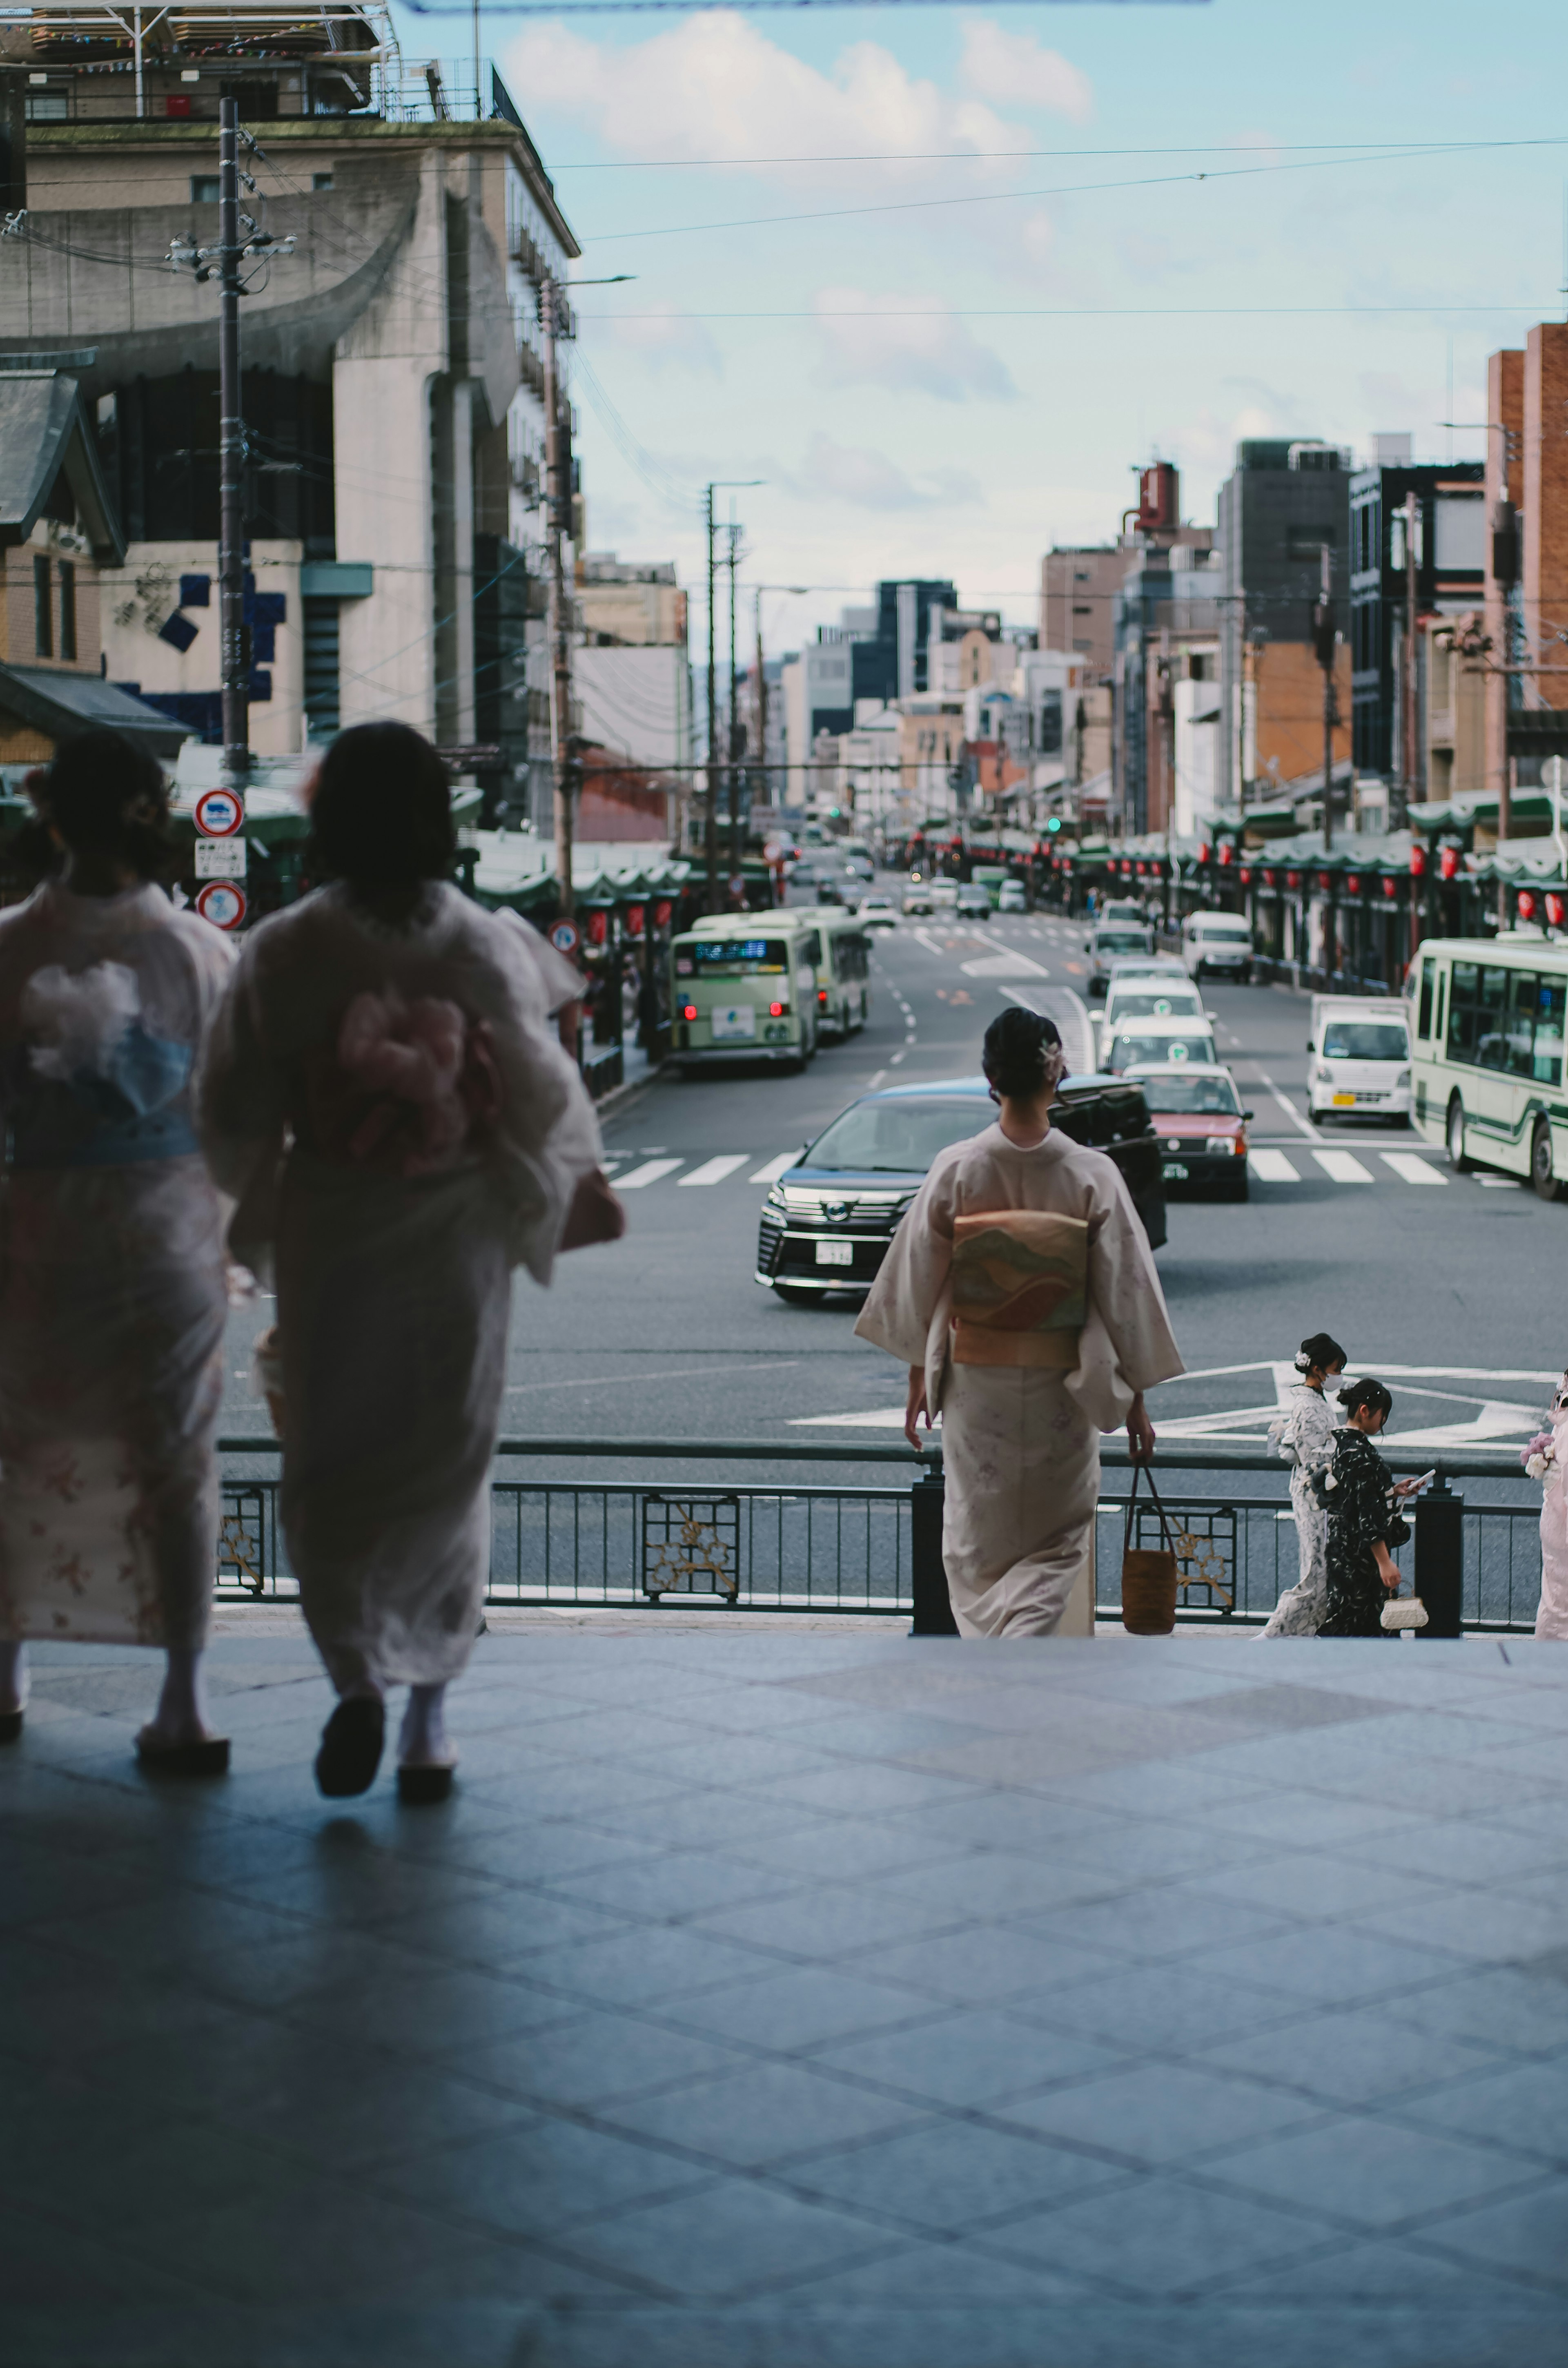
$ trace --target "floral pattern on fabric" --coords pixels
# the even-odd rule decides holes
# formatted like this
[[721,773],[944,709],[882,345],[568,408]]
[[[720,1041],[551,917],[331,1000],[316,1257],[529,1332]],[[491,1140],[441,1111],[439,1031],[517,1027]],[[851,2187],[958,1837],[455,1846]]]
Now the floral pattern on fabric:
[[952,1269],[953,1357],[959,1362],[1073,1368],[1078,1360],[1078,1338],[1086,1316],[1089,1228],[1083,1219],[1023,1209],[960,1215],[954,1221]]
[[1335,1434],[1333,1466],[1323,1481],[1328,1504],[1325,1567],[1325,1614],[1318,1634],[1326,1636],[1378,1636],[1391,1634],[1381,1626],[1381,1609],[1389,1599],[1378,1572],[1373,1549],[1380,1541],[1392,1548],[1405,1542],[1409,1529],[1398,1512],[1392,1474],[1362,1431],[1347,1427]]
[[1334,1416],[1322,1393],[1302,1383],[1292,1389],[1289,1405],[1269,1429],[1268,1438],[1282,1458],[1293,1463],[1290,1492],[1299,1542],[1300,1578],[1281,1595],[1262,1634],[1265,1637],[1318,1634],[1326,1610],[1327,1514],[1312,1486],[1313,1476],[1325,1473],[1332,1462],[1336,1431]]
[[1559,1403],[1551,1413],[1553,1452],[1545,1467],[1540,1527],[1542,1565],[1541,1591],[1534,1633],[1538,1639],[1568,1640],[1568,1497],[1564,1468],[1568,1456],[1568,1406]]

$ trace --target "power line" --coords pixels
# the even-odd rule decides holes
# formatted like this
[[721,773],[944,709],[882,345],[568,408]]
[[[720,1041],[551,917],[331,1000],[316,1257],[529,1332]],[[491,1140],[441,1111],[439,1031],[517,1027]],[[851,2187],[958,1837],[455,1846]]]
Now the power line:
[[[767,167],[834,164],[949,161],[983,164],[1009,159],[1070,160],[1214,154],[1323,154],[1333,151],[1355,159],[1361,152],[1433,154],[1433,142],[1261,142],[1099,148],[846,152],[842,154],[804,152],[798,154],[618,160],[577,160],[551,164],[551,175],[573,171],[672,170]],[[1560,135],[1447,143],[1450,154],[1477,149],[1523,149],[1563,144]]]
[[1437,299],[1423,303],[1286,306],[1252,305],[1206,306],[1188,303],[1172,306],[984,308],[915,307],[895,310],[876,305],[769,311],[660,312],[641,313],[580,314],[578,319],[596,322],[880,319],[960,320],[1140,318],[1314,317],[1449,314],[1504,315],[1539,313],[1560,301],[1555,292],[1551,299],[1511,304],[1451,304]]

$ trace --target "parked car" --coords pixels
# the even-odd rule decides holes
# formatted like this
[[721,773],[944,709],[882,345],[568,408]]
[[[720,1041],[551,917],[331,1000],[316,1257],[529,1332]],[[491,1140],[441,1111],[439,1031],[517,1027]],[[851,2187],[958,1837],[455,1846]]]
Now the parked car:
[[930,916],[934,910],[930,883],[914,882],[903,891],[902,906],[904,916]]
[[859,905],[859,918],[866,928],[892,928],[897,927],[897,916],[889,895],[879,892],[871,892],[861,898]]
[[1092,996],[1105,993],[1113,965],[1121,958],[1153,954],[1152,934],[1148,928],[1119,920],[1097,923],[1084,940],[1084,951],[1088,957],[1088,989]]
[[965,884],[959,887],[953,909],[960,917],[970,919],[990,919],[992,909],[990,897],[984,886]]
[[1166,1190],[1212,1189],[1224,1197],[1241,1201],[1249,1198],[1246,1125],[1254,1113],[1243,1107],[1231,1072],[1216,1064],[1188,1064],[1138,1067],[1127,1074],[1142,1087],[1162,1154],[1163,1182]]
[[1016,879],[1008,879],[1000,886],[995,908],[1002,913],[1026,913],[1028,909],[1028,898],[1023,884]]
[[1252,961],[1251,928],[1243,916],[1214,912],[1199,912],[1189,916],[1182,927],[1183,962],[1189,975],[1200,980],[1207,970],[1245,983],[1250,979]]
[[[1310,1008],[1308,1110],[1313,1121],[1331,1117],[1386,1118],[1399,1124],[1407,1123],[1411,1110],[1411,1051],[1406,1008],[1401,1003],[1372,998],[1314,996]],[[1508,1067],[1506,1042],[1492,1055],[1483,1047],[1482,1064],[1500,1071]]]
[[[770,1187],[760,1216],[756,1281],[788,1301],[803,1304],[837,1290],[864,1292],[877,1274],[896,1226],[940,1149],[982,1131],[995,1115],[984,1077],[973,1076],[882,1090],[852,1102],[801,1155],[799,1162]],[[1052,1122],[1076,1142],[1104,1150],[1119,1167],[1153,1247],[1166,1241],[1161,1156],[1140,1081],[1095,1074],[1064,1080],[1052,1109]]]

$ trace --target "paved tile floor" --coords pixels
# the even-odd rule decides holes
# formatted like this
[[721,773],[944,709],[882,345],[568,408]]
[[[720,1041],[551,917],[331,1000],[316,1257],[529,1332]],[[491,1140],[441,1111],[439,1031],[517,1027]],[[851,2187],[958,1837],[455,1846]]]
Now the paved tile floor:
[[224,1634],[213,1657],[234,1773],[203,1789],[148,1782],[128,1757],[156,1675],[146,1656],[87,1648],[41,1653],[25,1739],[0,1754],[0,2360],[6,2368],[1547,2368],[1568,2360],[1568,1649],[1515,1640],[1318,1644],[1203,1636],[983,1647],[878,1634],[666,1628],[653,1614],[635,1631],[547,1630],[484,1637],[456,1704],[462,1789],[447,1809],[401,1812],[385,1778],[362,1804],[324,1804],[309,1768],[328,1697],[307,1645],[293,1634]]

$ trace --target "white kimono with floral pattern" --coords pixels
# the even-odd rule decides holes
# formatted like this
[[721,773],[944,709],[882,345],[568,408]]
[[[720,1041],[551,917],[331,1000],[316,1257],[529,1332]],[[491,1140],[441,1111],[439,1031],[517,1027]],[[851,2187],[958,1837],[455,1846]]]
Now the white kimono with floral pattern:
[[190,1113],[190,1074],[234,957],[226,939],[151,884],[97,898],[50,884],[0,918],[0,1080],[10,1142],[0,1255],[0,1635],[199,1648],[207,1636],[216,1565],[219,1494],[214,1442],[222,1386],[222,1339],[227,1306],[222,1205],[197,1145]]
[[[600,1161],[598,1127],[579,1076],[549,1023],[540,969],[517,926],[447,887],[432,885],[406,927],[379,924],[338,887],[324,889],[263,923],[248,938],[214,1030],[199,1087],[201,1132],[214,1171],[240,1202],[230,1238],[246,1264],[275,1263],[285,1421],[282,1519],[307,1621],[335,1684],[443,1683],[462,1671],[475,1634],[489,1566],[489,1478],[504,1383],[513,1265],[546,1284],[577,1182]],[[352,1160],[324,1132],[320,1080],[331,1068],[346,1010],[363,994],[448,1001],[486,1030],[501,1092],[498,1121],[435,1172],[409,1174]]]
[[1312,1475],[1331,1466],[1336,1421],[1322,1393],[1302,1383],[1292,1389],[1287,1408],[1268,1430],[1268,1438],[1284,1459],[1293,1463],[1290,1494],[1299,1543],[1300,1579],[1278,1598],[1274,1612],[1261,1633],[1264,1637],[1317,1634],[1326,1614],[1326,1570],[1327,1515],[1312,1489]]
[[1542,1552],[1541,1591],[1534,1632],[1537,1638],[1568,1641],[1568,1407],[1555,1407],[1551,1418],[1555,1452],[1545,1474],[1540,1530]]
[[[1044,1635],[1055,1631],[1090,1554],[1099,1483],[1099,1436],[1124,1422],[1134,1395],[1184,1371],[1146,1235],[1115,1163],[1054,1131],[1037,1147],[1021,1149],[996,1126],[941,1151],[893,1240],[855,1330],[909,1367],[924,1365],[929,1411],[941,1413],[945,1491],[943,1553],[955,1621],[965,1637]],[[1083,1220],[1088,1227],[1087,1293],[1076,1367],[1062,1370],[957,1362],[951,1358],[953,1228],[957,1217],[1003,1210],[1033,1210]]]

